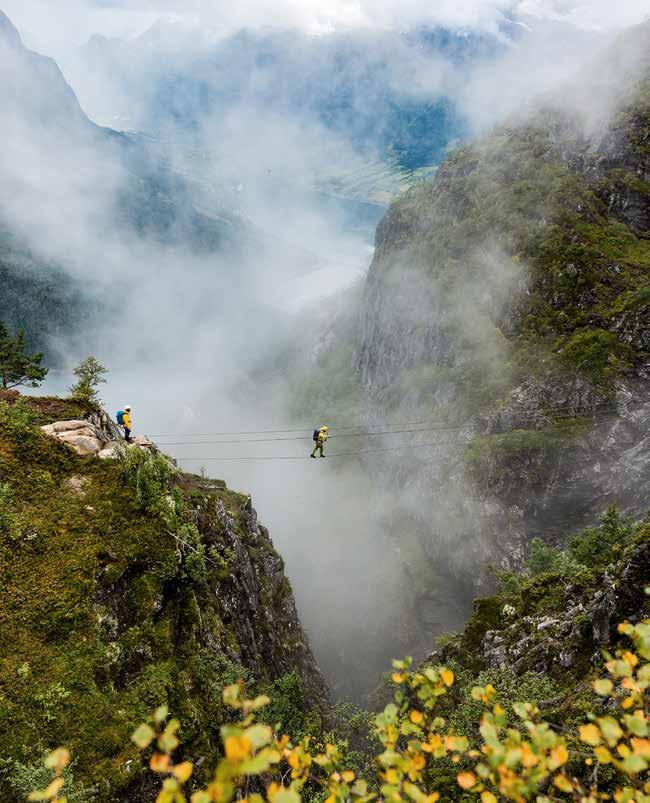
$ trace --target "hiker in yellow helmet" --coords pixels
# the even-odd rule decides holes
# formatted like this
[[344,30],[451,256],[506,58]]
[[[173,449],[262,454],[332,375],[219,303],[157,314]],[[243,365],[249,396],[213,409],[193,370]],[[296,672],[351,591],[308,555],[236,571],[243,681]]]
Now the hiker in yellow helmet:
[[323,426],[318,430],[314,430],[314,437],[315,445],[310,458],[316,458],[316,452],[320,450],[320,456],[321,458],[325,457],[324,450],[324,445],[328,438],[328,426]]
[[131,412],[131,406],[126,404],[124,411],[122,419],[125,437],[126,442],[131,444],[131,431],[132,427]]

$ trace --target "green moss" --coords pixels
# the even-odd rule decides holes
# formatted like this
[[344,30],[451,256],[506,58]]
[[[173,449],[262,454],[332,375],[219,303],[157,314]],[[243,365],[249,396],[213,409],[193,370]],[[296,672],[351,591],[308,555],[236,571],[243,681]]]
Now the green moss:
[[632,347],[620,340],[617,334],[599,328],[576,330],[568,340],[563,343],[559,352],[562,359],[580,370],[584,373],[593,377],[596,382],[606,380],[610,377],[630,368],[634,357],[634,351]]
[[[75,775],[83,784],[97,788],[97,801],[123,799],[140,774],[140,761],[128,735],[156,706],[166,703],[186,724],[183,740],[212,767],[218,751],[220,722],[227,718],[220,699],[223,686],[244,676],[252,685],[269,681],[266,676],[257,678],[225,657],[241,653],[236,628],[224,626],[216,586],[232,577],[206,561],[200,579],[188,570],[187,559],[180,561],[170,527],[191,527],[201,546],[205,537],[193,523],[198,505],[211,541],[224,531],[216,519],[214,503],[220,502],[235,516],[236,529],[249,498],[217,487],[211,493],[190,494],[191,478],[179,477],[157,462],[125,464],[76,456],[72,450],[38,430],[45,411],[74,412],[49,400],[29,399],[29,408],[43,413],[24,420],[24,405],[0,420],[0,576],[3,590],[0,625],[0,752],[7,762],[22,762],[64,743],[76,757]],[[0,797],[14,799],[11,785],[0,769]],[[236,550],[223,551],[224,569],[236,562]],[[66,482],[73,476],[84,479],[82,495]],[[213,634],[210,649],[204,644],[205,627]],[[290,592],[288,584],[279,584],[278,597]],[[260,558],[273,548],[260,542]],[[173,507],[160,501],[173,499]]]
[[545,429],[535,430],[514,430],[503,433],[491,435],[475,436],[465,451],[465,459],[469,466],[477,467],[484,464],[486,460],[504,461],[537,452],[553,451],[569,447],[589,427],[588,423],[572,418]]

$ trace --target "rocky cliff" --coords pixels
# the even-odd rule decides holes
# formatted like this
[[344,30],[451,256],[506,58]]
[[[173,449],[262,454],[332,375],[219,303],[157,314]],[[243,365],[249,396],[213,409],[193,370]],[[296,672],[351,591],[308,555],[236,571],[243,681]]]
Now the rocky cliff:
[[531,100],[528,108],[487,136],[449,155],[432,181],[423,182],[394,202],[377,230],[376,252],[359,302],[338,305],[334,323],[311,348],[301,412],[327,410],[332,421],[396,422],[400,436],[371,436],[362,448],[390,450],[359,458],[375,489],[376,528],[390,535],[401,567],[402,651],[423,655],[434,631],[457,625],[470,610],[472,597],[494,587],[487,566],[515,568],[523,564],[535,535],[550,543],[564,542],[574,531],[594,523],[610,503],[635,516],[650,508],[649,363],[650,187],[650,26],[635,28],[555,94]]
[[[75,755],[74,776],[78,789],[87,788],[87,800],[136,800],[142,792],[141,765],[128,735],[157,705],[166,703],[183,722],[183,743],[209,772],[216,756],[219,725],[224,719],[220,692],[225,684],[243,677],[253,689],[273,691],[279,718],[317,719],[327,706],[327,692],[297,616],[291,587],[266,529],[258,521],[250,497],[227,490],[225,483],[179,473],[148,450],[130,450],[119,460],[77,455],[71,446],[39,429],[56,421],[87,419],[109,439],[113,436],[90,406],[54,399],[19,399],[13,393],[0,400],[0,541],[3,593],[0,608],[0,783],[4,800],[22,799],[18,780],[37,766],[44,751],[65,742]],[[170,524],[169,511],[173,509],[175,525]]]
[[429,550],[458,574],[469,569],[477,578],[486,562],[517,566],[535,533],[551,540],[591,521],[612,501],[631,513],[643,512],[650,502],[649,380],[650,162],[650,27],[645,25],[631,32],[561,96],[549,96],[487,138],[448,157],[432,182],[424,183],[393,204],[377,233],[377,248],[362,302],[357,368],[372,416],[391,414],[399,420],[436,419],[444,433],[429,432],[421,441],[457,441],[384,466],[392,491],[407,500],[404,513],[418,520],[417,529],[430,533]]

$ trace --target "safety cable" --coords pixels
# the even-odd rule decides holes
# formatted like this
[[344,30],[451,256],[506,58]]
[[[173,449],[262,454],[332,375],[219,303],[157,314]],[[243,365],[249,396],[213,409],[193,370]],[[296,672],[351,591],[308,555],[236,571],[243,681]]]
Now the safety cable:
[[[182,433],[152,434],[153,438],[194,437],[209,437],[276,434],[299,433],[308,433],[314,430],[314,426],[306,426],[301,428],[290,428],[271,430],[226,431],[205,433]],[[392,422],[368,424],[362,422],[352,425],[333,425],[329,428],[336,432],[347,429],[358,429],[362,427],[367,429],[388,428],[398,426],[406,427],[437,423],[448,423],[455,419],[444,418],[405,422]],[[578,410],[578,405],[562,405],[564,406],[546,407],[536,412],[543,415],[562,410]],[[589,415],[592,410],[596,411],[602,407],[616,407],[617,403],[613,401],[604,401],[596,403],[588,410],[583,413]],[[479,416],[471,416],[457,423],[465,423]],[[315,417],[315,420],[327,420],[326,416]]]
[[[469,441],[456,438],[455,440],[412,444],[403,444],[398,446],[367,450],[330,453],[327,458],[336,457],[371,454],[407,449],[434,447],[442,445],[467,443]],[[272,460],[300,460],[311,459],[310,455],[299,455],[295,456],[261,456],[257,457],[249,456],[234,457],[230,456],[224,457],[207,456],[201,457],[178,457],[178,461],[249,461]],[[533,432],[554,432],[578,428],[586,426],[582,423],[573,425],[529,431]],[[498,435],[507,433],[494,433]]]
[[[381,437],[390,435],[462,429],[472,420],[468,419],[460,424],[427,428],[392,430],[377,432],[363,432],[329,436],[328,440],[336,438]],[[300,437],[288,437],[239,440],[193,441],[185,441],[167,442],[160,445],[167,446],[181,446],[204,445],[269,443],[292,441],[304,441],[308,439],[308,434]],[[556,421],[571,420],[577,417],[583,417],[590,418],[598,416],[608,415],[615,410],[600,410],[586,416],[566,416],[556,417]],[[536,416],[527,416],[518,420],[527,421],[536,420]]]

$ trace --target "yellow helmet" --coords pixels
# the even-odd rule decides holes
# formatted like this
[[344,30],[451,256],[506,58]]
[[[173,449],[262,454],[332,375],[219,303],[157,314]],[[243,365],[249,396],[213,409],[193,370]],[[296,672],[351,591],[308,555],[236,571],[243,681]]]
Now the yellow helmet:
[[326,426],[322,426],[324,427],[321,427],[321,431],[327,431],[330,429]]

